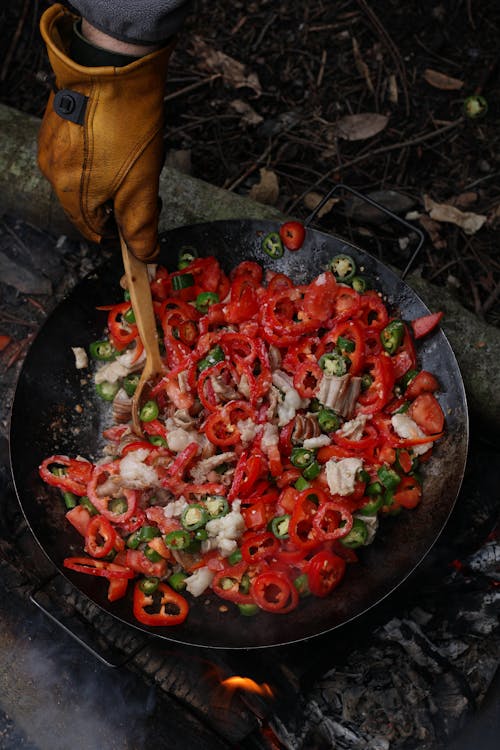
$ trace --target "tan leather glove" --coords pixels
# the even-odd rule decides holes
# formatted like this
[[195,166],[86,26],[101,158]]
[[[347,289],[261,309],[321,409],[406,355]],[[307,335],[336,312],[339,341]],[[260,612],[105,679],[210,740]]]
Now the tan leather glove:
[[140,259],[146,261],[153,260],[158,251],[158,197],[159,177],[163,162],[163,99],[168,63],[174,44],[169,45],[123,67],[84,67],[72,61],[68,56],[73,24],[76,17],[57,3],[44,12],[40,25],[41,33],[47,46],[49,60],[56,77],[57,93],[51,93],[39,134],[38,159],[42,172],[51,183],[66,214],[85,237],[94,242],[116,235],[116,221],[130,250]]

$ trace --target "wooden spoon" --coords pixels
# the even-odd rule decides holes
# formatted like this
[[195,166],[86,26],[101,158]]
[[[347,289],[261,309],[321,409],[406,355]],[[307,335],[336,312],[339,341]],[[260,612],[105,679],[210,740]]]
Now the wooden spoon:
[[146,386],[154,381],[163,372],[163,365],[160,353],[157,330],[152,300],[147,264],[137,259],[128,248],[120,233],[120,241],[124,266],[133,310],[141,340],[144,346],[146,357],[145,365],[143,371],[132,400],[132,421],[135,432],[139,435],[143,434],[139,414],[142,394]]

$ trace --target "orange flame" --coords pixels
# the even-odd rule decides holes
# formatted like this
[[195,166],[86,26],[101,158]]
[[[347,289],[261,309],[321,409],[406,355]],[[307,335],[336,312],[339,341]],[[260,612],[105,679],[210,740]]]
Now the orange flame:
[[232,676],[222,681],[221,685],[230,691],[231,693],[239,689],[258,694],[265,698],[273,699],[273,691],[267,683],[263,683],[260,685],[250,678],[237,676]]

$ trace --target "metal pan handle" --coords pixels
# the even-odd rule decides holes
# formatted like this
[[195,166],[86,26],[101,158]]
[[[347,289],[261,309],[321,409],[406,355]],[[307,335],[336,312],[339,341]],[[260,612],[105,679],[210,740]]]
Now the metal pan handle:
[[[43,591],[45,586],[59,576],[56,574],[40,584],[30,595],[30,599],[42,612],[46,616],[63,630],[107,667],[116,668],[124,666],[136,653],[139,649],[130,654],[125,654],[117,649],[97,642],[96,637],[91,631],[90,627],[77,617],[65,614],[57,605],[49,594]],[[50,608],[46,605],[46,600],[50,601]],[[42,594],[45,601],[40,600]]]
[[404,227],[417,235],[419,239],[417,245],[404,269],[400,274],[400,278],[404,279],[411,269],[420,251],[425,239],[423,232],[421,230],[400,217],[392,211],[371,198],[359,192],[353,188],[343,183],[338,183],[326,194],[307,218],[304,223],[306,227],[310,225],[326,202],[338,191],[343,190],[355,196],[364,202],[371,205]]

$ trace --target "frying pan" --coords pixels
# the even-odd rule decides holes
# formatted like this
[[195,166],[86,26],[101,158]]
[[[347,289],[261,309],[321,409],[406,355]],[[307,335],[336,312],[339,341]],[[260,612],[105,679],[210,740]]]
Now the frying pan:
[[[456,360],[444,333],[438,329],[417,345],[420,364],[438,377],[442,389],[438,396],[446,417],[446,435],[437,445],[425,469],[423,501],[416,509],[382,521],[374,543],[360,552],[360,562],[350,566],[342,584],[328,599],[307,598],[291,613],[282,617],[263,612],[252,618],[243,618],[235,607],[221,608],[221,600],[209,594],[192,601],[188,618],[182,625],[169,628],[149,628],[138,623],[132,615],[131,592],[125,598],[112,603],[107,600],[107,583],[102,579],[64,569],[63,558],[82,554],[81,536],[66,523],[59,491],[45,485],[38,476],[37,467],[45,457],[59,453],[96,459],[101,456],[103,430],[112,423],[110,411],[95,394],[91,377],[76,369],[71,346],[86,346],[102,336],[107,314],[95,308],[122,298],[119,283],[121,268],[117,263],[103,267],[82,281],[46,321],[28,352],[18,381],[11,417],[11,465],[17,495],[29,527],[47,556],[70,582],[106,612],[139,630],[174,642],[214,648],[237,649],[261,648],[299,641],[330,631],[360,616],[403,582],[426,555],[444,527],[460,489],[467,454],[468,420],[464,387]],[[340,253],[349,253],[376,281],[377,287],[406,321],[430,312],[415,292],[388,267],[364,251],[335,236],[308,228],[305,244],[299,252],[286,252],[280,260],[271,259],[260,249],[263,236],[279,228],[275,221],[231,220],[180,227],[162,235],[160,262],[174,270],[180,248],[195,247],[200,255],[216,255],[226,272],[243,260],[256,260],[266,268],[288,274],[296,283],[306,283],[327,267],[328,260]]]

